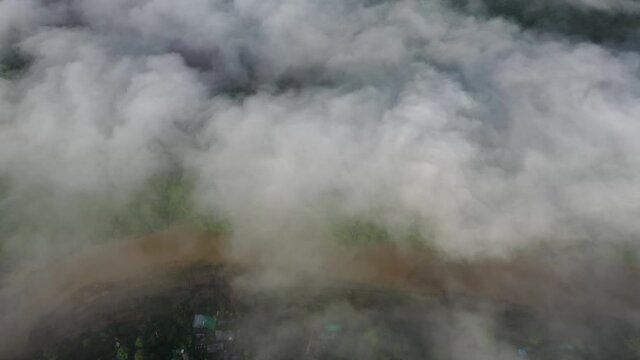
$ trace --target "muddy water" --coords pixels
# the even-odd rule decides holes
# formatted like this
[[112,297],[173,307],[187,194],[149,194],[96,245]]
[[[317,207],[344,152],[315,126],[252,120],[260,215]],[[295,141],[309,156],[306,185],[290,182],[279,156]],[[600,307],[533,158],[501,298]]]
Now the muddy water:
[[[224,240],[213,235],[198,233],[181,229],[134,240],[99,246],[58,264],[23,272],[11,278],[0,292],[0,358],[14,356],[22,351],[34,327],[52,312],[67,314],[65,326],[60,326],[60,331],[83,325],[83,319],[94,319],[112,314],[131,297],[156,294],[174,288],[178,279],[172,275],[197,264],[222,265],[233,269],[230,281],[234,284],[234,277],[239,279],[238,286],[256,283],[254,274],[263,273],[269,261],[258,253],[240,255],[232,251]],[[399,249],[389,245],[370,246],[337,246],[324,254],[320,271],[302,276],[298,279],[308,285],[329,286],[334,282],[349,283],[430,294],[446,297],[470,297],[520,305],[543,311],[556,312],[595,313],[632,319],[640,314],[640,292],[635,280],[638,274],[634,271],[573,264],[568,265],[557,259],[523,258],[500,261],[454,262],[445,260],[426,250],[414,249]],[[89,315],[87,311],[100,311]]]

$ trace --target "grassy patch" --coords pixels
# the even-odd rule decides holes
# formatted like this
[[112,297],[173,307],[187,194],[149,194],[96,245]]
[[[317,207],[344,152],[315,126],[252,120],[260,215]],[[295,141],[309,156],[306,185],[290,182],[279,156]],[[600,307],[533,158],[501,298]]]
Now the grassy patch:
[[115,216],[113,228],[114,233],[119,236],[138,236],[159,231],[173,224],[183,224],[193,226],[203,231],[227,234],[230,230],[229,223],[213,215],[197,210],[193,200],[194,183],[181,172],[176,171],[151,178],[143,189],[136,194],[124,209]]
[[36,185],[30,186],[20,185],[0,176],[0,275],[11,264],[40,256],[47,258],[51,258],[77,250],[81,247],[113,239],[136,237],[164,230],[173,225],[182,225],[200,230],[224,235],[230,232],[230,224],[214,213],[197,207],[193,201],[194,183],[186,176],[177,170],[150,178],[140,190],[133,194],[125,205],[117,206],[107,195],[77,194],[73,193],[56,196],[55,189]]
[[337,222],[334,231],[334,236],[339,243],[350,245],[365,245],[391,243],[402,245],[421,246],[430,246],[433,241],[433,234],[427,234],[415,223],[403,229],[390,231],[390,229],[380,223],[369,220],[356,218]]

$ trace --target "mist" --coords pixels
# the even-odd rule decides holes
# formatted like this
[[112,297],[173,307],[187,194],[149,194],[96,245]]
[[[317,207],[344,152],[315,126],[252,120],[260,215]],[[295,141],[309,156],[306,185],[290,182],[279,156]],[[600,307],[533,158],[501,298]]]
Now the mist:
[[[0,12],[7,18],[0,37],[30,59],[29,67],[17,79],[2,81],[1,172],[15,184],[9,192],[20,199],[37,187],[48,193],[45,214],[57,208],[74,211],[80,197],[118,207],[151,177],[178,165],[196,179],[193,197],[202,208],[214,209],[231,222],[238,243],[291,238],[291,243],[304,242],[303,236],[326,242],[328,224],[340,217],[366,218],[394,230],[416,224],[444,252],[501,254],[534,241],[628,241],[639,233],[635,219],[639,205],[637,141],[637,53],[527,30],[508,20],[458,12],[446,2],[250,2],[193,1],[179,6],[168,1],[120,2],[4,1]],[[50,224],[73,233],[85,224],[75,216]],[[569,2],[563,6],[599,6],[597,2]],[[622,2],[608,11],[634,11]]]
[[[512,259],[524,253],[576,256],[590,264],[613,263],[636,267],[640,230],[640,62],[637,44],[640,6],[637,1],[369,0],[193,0],[178,2],[166,0],[0,0],[0,267],[8,274],[62,260],[99,244],[132,239],[181,226],[213,229],[229,240],[229,252],[241,256],[260,254],[264,275],[250,281],[270,285],[301,274],[321,274],[344,237],[375,239],[408,252],[415,246],[430,249],[446,260]],[[514,354],[499,344],[482,344],[495,359]],[[483,321],[461,315],[461,327],[474,329]],[[566,270],[566,260],[554,265]]]

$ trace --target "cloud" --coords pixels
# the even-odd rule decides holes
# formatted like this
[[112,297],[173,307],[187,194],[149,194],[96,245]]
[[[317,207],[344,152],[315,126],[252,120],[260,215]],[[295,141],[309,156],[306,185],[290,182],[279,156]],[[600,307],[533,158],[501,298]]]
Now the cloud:
[[[356,242],[368,237],[406,247],[422,243],[445,259],[505,256],[546,245],[551,251],[575,244],[598,255],[620,245],[632,263],[640,234],[640,104],[639,57],[637,51],[637,4],[630,1],[516,1],[240,0],[110,0],[0,0],[0,221],[0,262],[48,261],[102,241],[141,234],[114,231],[121,219],[153,223],[136,228],[158,230],[157,222],[188,218],[207,223],[206,213],[230,227],[230,248],[255,260],[262,272],[238,279],[236,284],[263,289],[295,284],[329,267],[335,243],[352,235]],[[495,328],[490,314],[460,312],[426,325],[429,339],[444,336],[454,345],[438,349],[452,358],[514,358],[515,350],[487,336]],[[276,355],[301,326],[294,322],[279,327],[263,341],[279,340],[271,350]],[[337,314],[365,324],[369,318],[351,307],[339,303],[317,319],[318,324]],[[25,56],[24,68],[3,70],[15,65],[1,63],[5,53]],[[559,256],[547,259],[558,276],[563,268]],[[430,278],[437,284],[443,275],[437,271]],[[164,175],[172,180],[153,188]]]
[[[13,15],[0,31],[1,37],[18,36],[12,42],[33,60],[28,72],[16,80],[4,80],[0,85],[1,116],[0,166],[3,174],[22,184],[33,184],[73,198],[79,193],[124,202],[151,177],[177,164],[196,178],[195,198],[203,208],[216,209],[231,221],[238,244],[268,243],[287,245],[330,241],[332,223],[341,217],[368,219],[394,231],[417,225],[440,249],[451,254],[504,254],[542,239],[557,241],[630,239],[637,236],[639,162],[637,144],[638,56],[634,52],[525,29],[503,18],[471,17],[442,2],[242,1],[110,1],[90,0],[46,3],[5,1],[0,5]],[[603,7],[593,2],[578,6]]]

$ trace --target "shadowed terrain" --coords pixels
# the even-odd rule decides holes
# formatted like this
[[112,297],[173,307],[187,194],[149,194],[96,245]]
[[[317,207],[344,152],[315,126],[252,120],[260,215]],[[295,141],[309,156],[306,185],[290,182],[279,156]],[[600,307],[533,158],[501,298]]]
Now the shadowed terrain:
[[[97,247],[66,261],[20,275],[8,280],[0,296],[2,304],[1,328],[6,332],[1,335],[3,356],[18,355],[27,345],[53,343],[78,335],[90,328],[105,326],[119,317],[130,317],[126,310],[132,302],[150,296],[183,297],[191,291],[217,292],[215,283],[226,283],[231,294],[247,294],[259,287],[262,274],[261,253],[235,255],[218,236],[183,230],[172,230],[156,235],[143,237],[135,241],[118,243]],[[388,245],[338,245],[326,255],[321,277],[294,276],[284,289],[304,286],[310,289],[326,289],[341,287],[382,289],[436,298],[440,301],[471,304],[494,303],[527,308],[551,316],[603,316],[634,322],[640,309],[640,294],[633,285],[638,272],[627,269],[611,269],[575,264],[561,268],[559,259],[523,258],[506,261],[494,260],[462,262],[445,261],[426,249],[401,249]],[[57,331],[42,338],[42,327],[53,322]]]

